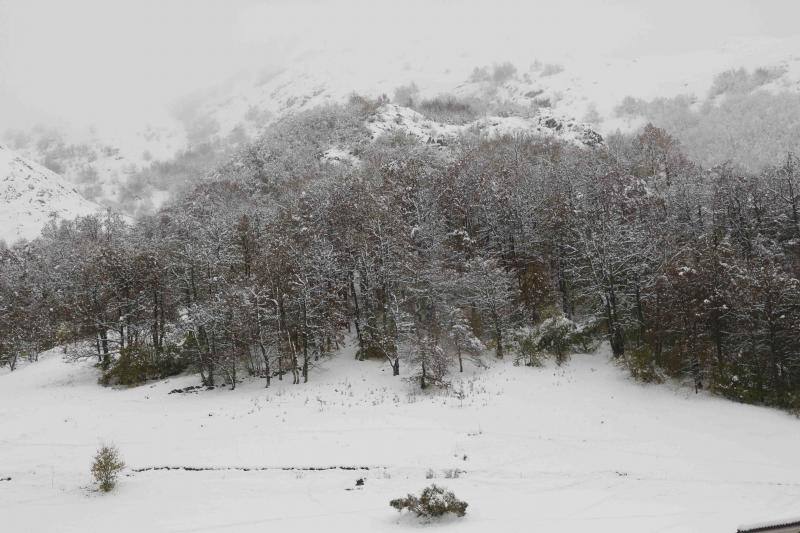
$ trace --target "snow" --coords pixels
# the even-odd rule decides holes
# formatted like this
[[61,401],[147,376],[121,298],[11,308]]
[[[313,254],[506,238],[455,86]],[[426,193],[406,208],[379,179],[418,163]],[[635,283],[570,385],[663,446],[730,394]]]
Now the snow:
[[579,145],[596,144],[597,139],[593,135],[588,125],[559,116],[548,110],[541,110],[530,117],[511,116],[507,117],[491,116],[478,119],[463,125],[445,124],[427,118],[415,110],[395,104],[383,104],[378,109],[366,126],[374,138],[392,131],[399,131],[417,138],[424,142],[443,142],[467,132],[473,132],[489,138],[495,138],[507,135],[527,135],[556,138]]
[[[97,372],[90,361],[66,363],[57,349],[12,373],[0,369],[0,479],[0,514],[4,531],[23,532],[63,531],[166,532],[213,531],[260,532],[275,525],[286,531],[364,532],[417,530],[420,523],[389,508],[388,500],[419,490],[433,481],[450,489],[470,504],[466,518],[446,520],[440,527],[460,531],[733,532],[740,523],[796,514],[800,487],[800,461],[796,453],[800,422],[785,413],[695,393],[676,384],[640,386],[611,362],[606,348],[593,355],[578,355],[563,366],[516,367],[509,361],[491,362],[489,369],[454,377],[453,392],[420,393],[378,361],[356,362],[351,346],[332,359],[319,363],[304,386],[275,381],[269,390],[261,380],[247,380],[232,391],[226,389],[169,395],[170,390],[196,384],[197,376],[184,376],[118,391],[96,385]],[[90,489],[89,463],[100,442],[116,443],[128,465],[116,491],[105,496]],[[214,467],[212,471],[133,470],[161,466]],[[366,470],[302,470],[312,467],[370,467]],[[455,470],[464,471],[455,479],[445,477]],[[367,479],[363,488],[354,485],[360,477]]]
[[[170,192],[153,190],[136,199],[122,193],[128,188],[137,186],[130,179],[155,161],[167,161],[192,144],[189,130],[198,125],[214,125],[206,135],[222,139],[239,129],[254,139],[274,120],[324,104],[344,102],[353,92],[371,97],[394,94],[396,88],[414,82],[420,90],[418,100],[446,94],[467,98],[477,97],[496,104],[512,103],[525,108],[536,102],[548,101],[550,106],[541,109],[564,123],[582,121],[601,134],[632,130],[643,125],[644,118],[632,116],[618,117],[614,111],[626,96],[644,99],[690,94],[705,98],[715,75],[732,68],[778,67],[785,73],[763,89],[774,91],[800,92],[800,36],[777,39],[744,38],[708,49],[696,49],[685,52],[631,58],[590,49],[555,57],[537,56],[542,51],[512,48],[488,50],[484,42],[467,50],[431,52],[429,40],[399,40],[386,50],[367,46],[302,47],[284,56],[280,66],[264,67],[255,63],[250,73],[241,73],[186,97],[180,106],[185,110],[175,116],[164,116],[166,109],[130,124],[95,128],[76,123],[62,131],[66,144],[86,145],[88,156],[78,154],[62,161],[65,178],[84,187],[81,174],[89,169],[97,173],[96,199],[105,205],[117,205],[123,201],[145,210],[164,204]],[[469,80],[474,68],[502,63],[509,59],[518,69],[516,76],[501,83]],[[484,117],[482,124],[491,136],[506,130],[531,129],[501,117]],[[33,142],[21,155],[41,162],[44,156]],[[545,64],[559,65],[563,69],[550,75]],[[568,30],[563,38],[571,40]]]
[[793,518],[763,522],[739,526],[738,531],[745,532],[778,527],[787,526],[794,524],[800,524],[800,517]]
[[[430,98],[443,94],[469,98],[476,96],[495,103],[511,102],[525,106],[536,100],[549,100],[553,114],[585,121],[602,134],[635,128],[638,124],[635,119],[616,117],[615,109],[627,95],[646,100],[688,94],[705,97],[717,73],[736,68],[781,67],[785,74],[771,84],[774,90],[800,91],[800,36],[779,39],[746,38],[722,43],[717,47],[670,54],[639,56],[631,58],[589,50],[563,56],[538,58],[563,68],[554,74],[547,73],[544,64],[531,64],[536,57],[529,51],[505,50],[502,58],[488,52],[430,53],[427,41],[397,43],[399,48],[375,58],[368,46],[357,50],[335,48],[302,50],[286,57],[284,66],[261,74],[241,75],[218,86],[196,109],[197,115],[211,118],[220,125],[220,134],[225,135],[237,127],[244,127],[249,134],[256,135],[269,121],[258,122],[244,118],[248,113],[276,118],[332,102],[341,102],[354,93],[375,97],[382,94],[392,96],[396,88],[414,82],[420,90],[419,98]],[[470,81],[473,68],[501,63],[509,59],[518,69],[516,76],[502,83]],[[593,108],[597,113],[592,121],[585,118]]]
[[360,159],[349,151],[336,147],[332,147],[324,152],[322,155],[323,160],[335,165],[342,164],[348,164],[352,166],[359,166],[361,162]]
[[44,226],[51,218],[66,219],[97,213],[101,207],[83,198],[73,186],[57,174],[16,154],[4,146],[0,144],[0,239],[10,244],[21,239],[31,239],[38,236]]

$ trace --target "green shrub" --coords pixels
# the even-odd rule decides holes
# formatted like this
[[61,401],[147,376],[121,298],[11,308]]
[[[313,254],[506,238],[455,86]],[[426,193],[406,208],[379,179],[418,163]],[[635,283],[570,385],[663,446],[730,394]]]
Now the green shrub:
[[642,345],[628,351],[625,363],[634,378],[640,381],[648,383],[659,383],[663,381],[661,376],[656,367],[654,354],[648,345]]
[[409,494],[404,498],[395,499],[390,501],[390,505],[399,511],[405,509],[416,514],[417,516],[427,518],[435,518],[440,517],[448,513],[452,513],[462,518],[465,515],[468,504],[457,499],[453,493],[433,484],[424,489],[419,497]]
[[116,483],[116,478],[125,466],[116,447],[112,445],[103,445],[96,453],[91,469],[92,476],[103,492],[108,492],[112,490]]
[[139,345],[121,348],[119,355],[103,373],[99,382],[104,385],[122,385],[129,386],[142,384],[149,380],[164,378],[182,373],[188,367],[189,359],[174,345],[169,345],[159,352],[149,346]]
[[565,362],[573,344],[573,335],[577,329],[574,322],[562,315],[558,315],[544,320],[537,328],[539,333],[538,348],[555,356],[556,360],[559,365]]
[[538,367],[542,365],[542,353],[538,346],[538,335],[532,328],[523,328],[513,333],[512,344],[509,349],[518,356],[515,362],[525,364],[525,366]]
[[589,324],[591,325],[582,325],[576,328],[571,335],[571,341],[574,348],[584,353],[590,353],[597,349],[597,348],[600,343],[601,336],[597,330],[597,325]]

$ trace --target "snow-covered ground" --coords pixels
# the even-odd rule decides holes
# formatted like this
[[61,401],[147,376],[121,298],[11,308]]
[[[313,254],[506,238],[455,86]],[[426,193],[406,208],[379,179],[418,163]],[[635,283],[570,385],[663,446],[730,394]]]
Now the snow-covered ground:
[[[426,473],[470,504],[466,517],[428,526],[451,531],[662,532],[732,533],[738,524],[796,515],[800,509],[800,421],[776,410],[736,404],[673,385],[647,386],[633,382],[609,360],[608,352],[575,356],[564,367],[517,368],[509,361],[492,363],[489,369],[456,377],[452,392],[419,393],[378,362],[355,362],[349,349],[313,370],[310,383],[294,386],[284,381],[264,390],[262,380],[245,381],[234,392],[223,388],[192,394],[168,394],[171,390],[198,383],[195,376],[184,376],[121,391],[100,387],[91,362],[66,363],[57,350],[14,372],[0,371],[0,478],[12,478],[0,483],[0,530],[12,532],[93,532],[286,531],[365,532],[419,530],[419,522],[388,507],[389,499],[418,491],[431,482]],[[128,466],[116,490],[108,495],[92,490],[88,471],[94,451],[104,440],[116,442]],[[214,471],[133,470],[161,466],[215,467]],[[370,467],[366,470],[303,470],[313,467]],[[355,480],[364,477],[364,486],[356,489]],[[455,479],[446,475],[463,470]]]

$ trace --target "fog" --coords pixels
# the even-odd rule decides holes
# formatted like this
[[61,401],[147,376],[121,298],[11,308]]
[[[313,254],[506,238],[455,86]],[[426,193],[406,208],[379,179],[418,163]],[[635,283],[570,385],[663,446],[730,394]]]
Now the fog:
[[103,0],[0,0],[0,128],[27,128],[37,123],[124,128],[162,119],[180,97],[231,77],[244,70],[279,66],[301,54],[329,54],[365,63],[402,52],[407,43],[423,44],[436,54],[470,54],[481,60],[535,57],[547,60],[573,56],[604,55],[638,57],[711,48],[737,38],[778,38],[793,34],[800,9],[793,0],[730,0],[661,2],[633,0],[542,2],[428,0],[399,2],[367,1],[277,1],[143,0],[126,2]]

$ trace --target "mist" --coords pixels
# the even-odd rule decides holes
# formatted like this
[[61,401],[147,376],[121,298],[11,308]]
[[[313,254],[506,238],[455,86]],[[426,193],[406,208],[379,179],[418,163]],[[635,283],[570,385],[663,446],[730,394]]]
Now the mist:
[[[551,2],[492,2],[440,0],[403,2],[347,1],[341,2],[240,0],[224,2],[190,0],[123,2],[96,0],[58,1],[0,0],[0,128],[26,129],[35,124],[79,128],[95,126],[109,133],[167,120],[177,101],[192,93],[247,71],[279,67],[309,54],[367,69],[389,57],[401,57],[408,48],[428,50],[432,56],[474,56],[477,64],[500,60],[529,61],[535,58],[554,60],[571,57],[640,57],[714,47],[742,37],[777,38],[793,34],[791,11],[800,11],[792,0],[757,1],[752,0],[662,3],[626,0]],[[409,62],[423,59],[409,56]]]

